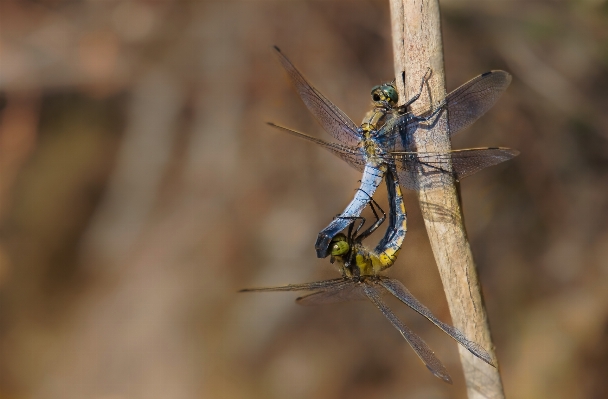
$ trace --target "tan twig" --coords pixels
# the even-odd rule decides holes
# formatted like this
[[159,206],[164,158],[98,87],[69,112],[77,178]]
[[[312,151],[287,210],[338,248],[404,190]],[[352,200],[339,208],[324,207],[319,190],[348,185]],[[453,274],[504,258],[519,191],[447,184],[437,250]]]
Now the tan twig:
[[[433,252],[440,273],[454,325],[468,337],[483,346],[492,356],[497,364],[476,269],[464,225],[456,185],[449,176],[442,176],[443,184],[434,184],[434,190],[422,189],[419,194],[422,211]],[[432,75],[421,97],[416,104],[416,108],[424,105],[435,104],[445,96],[445,85],[440,17],[438,0],[390,0],[396,75],[396,79],[402,101],[416,92],[428,67],[432,67]],[[476,358],[463,347],[458,347],[467,385],[469,398],[505,398],[499,371]],[[445,151],[451,149],[446,112],[437,122],[427,128],[418,128],[414,134],[414,142],[417,151]]]

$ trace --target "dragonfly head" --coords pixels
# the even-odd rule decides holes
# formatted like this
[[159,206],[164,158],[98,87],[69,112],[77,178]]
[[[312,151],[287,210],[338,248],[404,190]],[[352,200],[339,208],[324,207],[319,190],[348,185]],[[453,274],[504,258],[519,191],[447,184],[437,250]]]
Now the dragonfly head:
[[350,249],[350,245],[347,238],[344,234],[337,234],[331,241],[330,245],[328,249],[329,255],[331,255],[331,260],[332,264],[336,259],[340,263],[344,263],[344,257],[349,253]]
[[392,107],[396,106],[398,101],[398,93],[395,87],[392,83],[385,84],[373,87],[371,93],[372,100],[375,106],[384,106],[388,104]]

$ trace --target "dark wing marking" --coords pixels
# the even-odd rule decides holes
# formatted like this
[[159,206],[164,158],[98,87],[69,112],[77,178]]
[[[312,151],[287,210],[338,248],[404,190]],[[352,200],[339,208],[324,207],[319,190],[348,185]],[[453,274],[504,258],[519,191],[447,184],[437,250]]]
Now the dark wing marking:
[[312,305],[316,305],[338,303],[366,299],[366,296],[360,284],[353,282],[348,285],[339,286],[326,290],[319,291],[296,299],[296,303],[307,306]]
[[490,354],[478,344],[467,339],[461,331],[449,325],[442,322],[435,317],[430,310],[417,300],[401,282],[397,280],[389,278],[382,278],[379,283],[394,296],[412,309],[420,314],[429,320],[476,356],[485,362],[495,367]]
[[276,53],[282,65],[289,75],[298,93],[305,104],[321,125],[330,135],[344,144],[354,146],[359,142],[360,138],[357,127],[352,120],[337,107],[326,98],[316,89],[308,83],[302,75],[281,51],[278,47],[275,46]]
[[338,288],[352,283],[352,280],[347,279],[343,278],[338,278],[336,279],[326,280],[322,281],[305,283],[301,284],[290,284],[285,286],[271,287],[261,288],[243,289],[238,292],[270,292],[293,291],[302,291],[325,290]]
[[389,120],[379,131],[379,137],[382,137],[385,147],[391,150],[408,150],[408,134],[421,122],[414,116],[427,117],[443,107],[448,113],[448,120],[449,134],[452,135],[469,126],[491,108],[509,85],[511,81],[511,75],[504,71],[497,70],[484,73],[470,80],[447,95],[445,99],[434,106],[421,111],[417,110]]
[[[384,157],[386,161],[395,165],[397,169],[401,186],[411,190],[419,190],[423,188],[428,188],[435,183],[439,184],[442,180],[440,175],[453,174],[455,179],[460,180],[485,168],[496,165],[511,159],[518,155],[518,151],[508,148],[497,147],[493,148],[477,148],[453,150],[446,153],[426,152],[393,152]],[[450,160],[452,165],[450,169]]]
[[436,357],[434,353],[422,339],[400,321],[382,300],[377,290],[369,284],[364,283],[363,288],[365,293],[370,300],[399,331],[426,366],[434,375],[448,383],[452,383],[451,379],[446,369],[439,359]]
[[356,148],[349,147],[338,143],[330,143],[291,129],[268,122],[268,125],[282,130],[295,136],[315,143],[320,145],[340,158],[360,172],[363,172],[365,164],[364,158],[361,152]]

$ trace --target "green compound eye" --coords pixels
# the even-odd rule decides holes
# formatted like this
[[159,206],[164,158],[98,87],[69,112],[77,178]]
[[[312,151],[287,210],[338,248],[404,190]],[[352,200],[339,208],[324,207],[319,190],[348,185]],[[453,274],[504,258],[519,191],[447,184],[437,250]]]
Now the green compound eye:
[[392,84],[386,84],[374,87],[371,92],[372,100],[376,102],[382,101],[390,103],[391,105],[395,105],[398,100],[398,92]]
[[334,256],[339,256],[344,255],[348,252],[350,247],[348,243],[345,241],[340,241],[334,243],[331,249],[331,255]]
[[350,246],[346,237],[344,234],[338,234],[332,239],[331,244],[329,249],[329,253],[333,256],[341,256],[346,254],[350,251]]
[[383,91],[386,97],[388,98],[389,102],[396,104],[398,101],[398,93],[395,88],[391,85],[386,85],[384,86],[383,87]]

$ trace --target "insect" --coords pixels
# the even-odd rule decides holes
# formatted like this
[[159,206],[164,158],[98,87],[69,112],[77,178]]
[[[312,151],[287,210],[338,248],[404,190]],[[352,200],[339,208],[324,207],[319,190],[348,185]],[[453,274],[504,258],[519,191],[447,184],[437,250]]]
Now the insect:
[[[382,300],[381,295],[387,292],[392,295],[429,320],[476,356],[485,362],[494,366],[491,355],[478,344],[467,339],[462,332],[436,318],[431,311],[416,299],[400,281],[379,274],[384,270],[390,267],[394,262],[402,245],[407,229],[407,219],[398,181],[392,169],[385,175],[389,200],[389,225],[383,238],[373,250],[367,249],[361,242],[372,233],[384,222],[386,215],[371,197],[367,199],[376,219],[372,225],[360,233],[358,232],[366,221],[361,217],[351,218],[347,234],[338,234],[332,238],[327,254],[331,257],[331,263],[338,263],[343,277],[324,281],[265,288],[245,289],[240,292],[309,291],[313,292],[295,300],[302,305],[315,305],[341,302],[365,298],[369,299],[384,315],[401,334],[426,366],[433,374],[446,382],[451,383],[451,379],[447,370],[426,343],[400,320]],[[376,206],[383,216],[379,218]],[[362,219],[356,228],[357,219]]]
[[330,143],[291,129],[270,123],[272,126],[322,146],[362,173],[360,188],[344,211],[319,233],[315,246],[319,258],[325,257],[332,238],[351,223],[353,217],[359,216],[378,186],[389,167],[395,168],[401,185],[407,189],[417,190],[434,183],[433,175],[450,173],[459,180],[486,167],[498,164],[519,155],[517,151],[501,147],[453,150],[446,153],[414,152],[407,132],[437,116],[441,112],[447,110],[450,116],[448,120],[450,135],[470,125],[490,108],[510,83],[512,77],[505,71],[492,71],[479,75],[450,93],[437,105],[418,114],[407,112],[407,107],[419,98],[428,75],[424,77],[418,93],[402,106],[397,106],[398,94],[394,86],[389,84],[374,87],[371,92],[374,108],[366,116],[360,126],[356,126],[352,120],[310,84],[279,49],[275,47],[279,60],[287,72],[302,100],[324,129],[340,143]]

